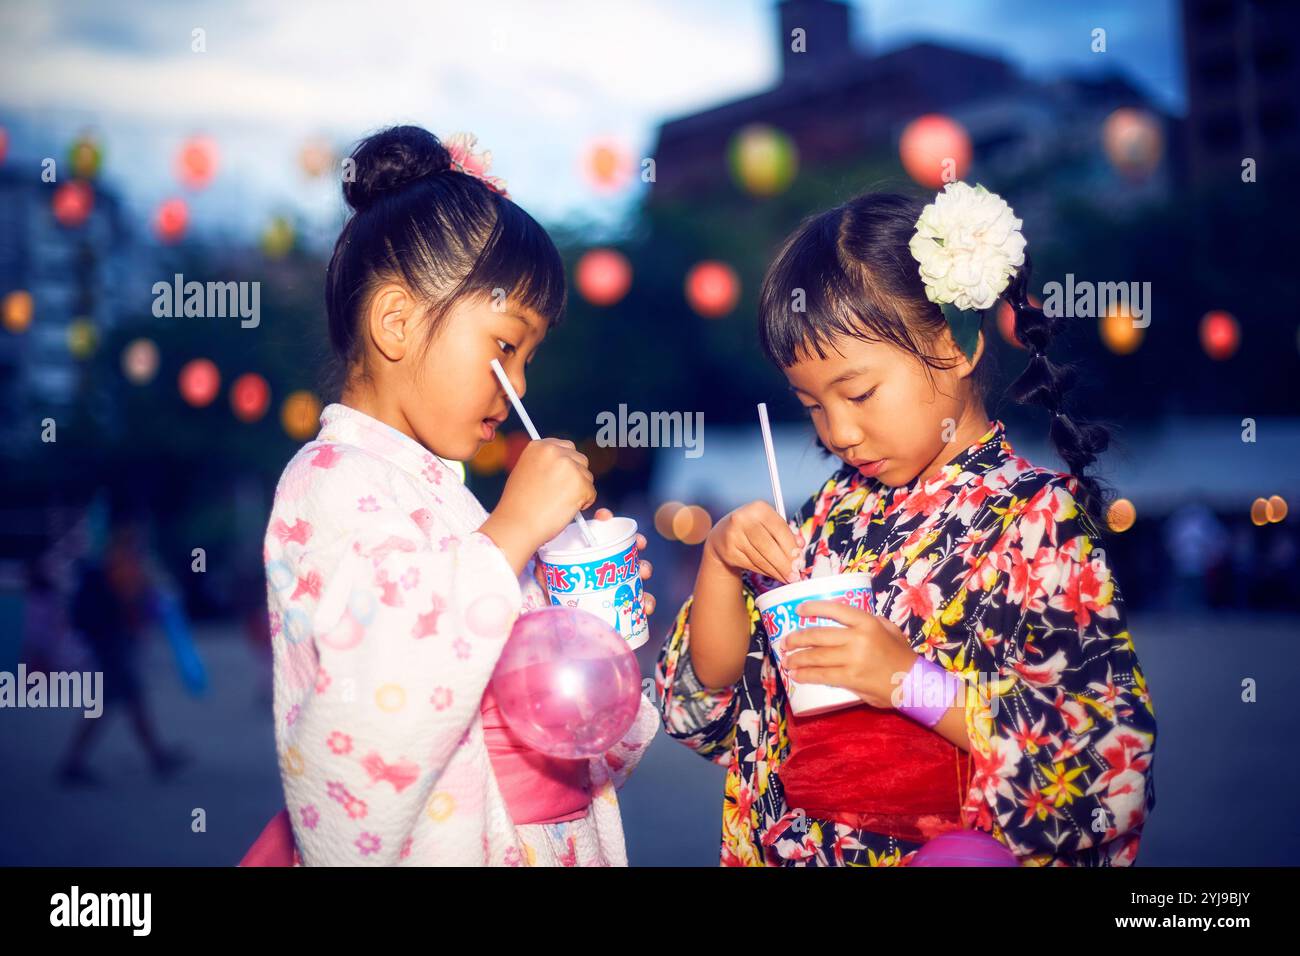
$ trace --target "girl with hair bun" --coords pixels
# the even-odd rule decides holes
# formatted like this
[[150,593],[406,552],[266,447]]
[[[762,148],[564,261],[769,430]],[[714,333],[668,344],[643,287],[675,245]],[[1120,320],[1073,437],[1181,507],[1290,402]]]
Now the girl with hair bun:
[[[1071,376],[1046,357],[1056,324],[1028,301],[1029,262],[1019,220],[998,195],[953,182],[928,205],[899,195],[868,193],[808,220],[787,240],[765,276],[760,299],[760,342],[810,416],[822,447],[842,463],[786,523],[766,501],[751,502],[720,519],[706,541],[695,586],[659,656],[656,676],[662,720],[670,735],[726,769],[721,854],[723,865],[909,865],[932,837],[959,829],[980,830],[1005,846],[1021,865],[1130,866],[1155,797],[1152,767],[1156,728],[1152,703],[1127,626],[1122,595],[1102,549],[1103,488],[1086,470],[1106,446],[1107,430],[1078,420],[1064,407]],[[864,704],[802,718],[790,710],[754,597],[805,576],[867,571],[872,577],[874,612],[823,602],[805,603],[801,614],[826,616],[844,626],[805,629],[784,638],[792,679],[853,690]],[[983,317],[1002,298],[1014,308],[1016,337],[1030,350],[1029,365],[1011,388],[1014,399],[1046,407],[1051,437],[1068,473],[1031,463],[1015,454],[1001,421],[990,421],[985,403],[989,377]],[[925,686],[924,700],[898,691]]]
[[616,793],[658,728],[657,713],[647,699],[624,739],[600,758],[562,761],[531,751],[506,727],[489,686],[494,667],[519,613],[550,606],[536,575],[535,551],[596,500],[589,462],[568,440],[544,439],[526,445],[490,515],[463,483],[463,466],[494,434],[511,407],[489,363],[497,358],[520,396],[526,392],[525,370],[565,307],[565,280],[560,255],[547,233],[511,199],[469,137],[440,142],[424,129],[400,125],[361,141],[345,168],[344,197],[354,211],[338,238],[326,275],[326,306],[340,398],[322,410],[320,433],[291,459],[278,483],[264,547],[274,658],[274,730],[287,806],[243,862],[319,865],[627,865]]

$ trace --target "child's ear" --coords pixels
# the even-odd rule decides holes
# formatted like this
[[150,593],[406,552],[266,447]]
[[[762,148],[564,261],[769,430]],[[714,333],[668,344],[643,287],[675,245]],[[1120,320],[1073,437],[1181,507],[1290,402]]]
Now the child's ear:
[[966,360],[966,364],[961,373],[962,377],[966,377],[973,373],[982,358],[986,343],[985,333],[982,327],[977,333],[976,343],[973,356]]
[[366,313],[366,329],[370,339],[381,354],[390,361],[400,361],[404,356],[410,341],[414,315],[413,301],[404,287],[396,283],[388,283],[379,287],[371,297]]
[[980,328],[977,332],[974,352],[972,356],[967,356],[957,343],[950,328],[943,331],[943,344],[949,350],[954,363],[949,370],[959,378],[969,377],[973,372],[982,358],[986,342],[984,329]]

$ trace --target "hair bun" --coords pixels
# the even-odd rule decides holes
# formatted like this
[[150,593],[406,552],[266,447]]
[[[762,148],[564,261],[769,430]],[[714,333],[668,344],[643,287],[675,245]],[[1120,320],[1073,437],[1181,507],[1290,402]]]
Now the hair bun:
[[367,209],[383,196],[394,193],[413,182],[450,169],[451,155],[436,136],[423,128],[412,126],[395,126],[373,134],[362,141],[350,155],[355,165],[353,180],[342,183],[345,201],[357,212]]

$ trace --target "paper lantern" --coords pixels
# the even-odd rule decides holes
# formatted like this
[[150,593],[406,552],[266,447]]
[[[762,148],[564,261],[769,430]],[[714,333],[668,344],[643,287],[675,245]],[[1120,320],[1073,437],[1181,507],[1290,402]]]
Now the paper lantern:
[[147,338],[138,338],[129,343],[122,351],[121,362],[124,375],[132,383],[138,385],[148,384],[156,375],[159,364],[159,352],[155,343]]
[[579,259],[575,271],[575,283],[580,293],[588,302],[598,307],[607,307],[615,304],[627,294],[632,282],[632,268],[626,257],[614,249],[602,248],[588,251]]
[[53,215],[60,224],[68,228],[80,227],[90,215],[94,204],[94,190],[86,180],[74,179],[56,186],[51,201]]
[[938,114],[926,114],[912,121],[904,128],[899,145],[900,158],[907,173],[918,183],[926,188],[938,190],[947,183],[963,179],[969,170],[973,153],[970,137],[962,125],[949,117]]
[[751,124],[738,131],[732,138],[728,147],[729,164],[733,180],[745,191],[758,196],[772,196],[787,189],[795,177],[798,165],[797,149],[792,139],[782,131],[766,124]]
[[740,284],[738,276],[730,266],[718,261],[704,261],[693,267],[688,273],[685,285],[686,298],[692,309],[705,318],[716,318],[726,315],[734,309],[740,297]]
[[249,372],[237,377],[232,384],[229,395],[232,410],[239,420],[246,423],[251,423],[261,419],[268,409],[270,400],[270,388],[265,378],[257,373]]
[[179,241],[183,236],[187,228],[189,217],[188,205],[183,199],[175,198],[163,202],[159,207],[155,215],[154,222],[155,231],[161,241],[171,244]]
[[204,188],[209,185],[216,173],[218,153],[215,141],[209,136],[193,136],[183,143],[177,156],[175,171],[178,178],[185,187],[196,190]]
[[1116,110],[1109,115],[1103,124],[1102,141],[1104,151],[1108,159],[1120,174],[1131,179],[1142,179],[1149,175],[1159,164],[1163,150],[1163,132],[1157,120],[1147,111],[1125,107]]
[[287,396],[281,407],[281,425],[288,435],[298,441],[305,441],[313,437],[318,430],[321,404],[314,394],[306,390],[297,390]]
[[1210,311],[1203,316],[1199,329],[1200,342],[1207,355],[1217,361],[1223,361],[1234,355],[1240,345],[1240,330],[1237,321],[1230,313],[1223,311]]
[[178,383],[182,399],[194,407],[204,407],[212,403],[218,394],[220,383],[220,375],[216,365],[210,360],[201,358],[192,360],[183,366],[178,377]]

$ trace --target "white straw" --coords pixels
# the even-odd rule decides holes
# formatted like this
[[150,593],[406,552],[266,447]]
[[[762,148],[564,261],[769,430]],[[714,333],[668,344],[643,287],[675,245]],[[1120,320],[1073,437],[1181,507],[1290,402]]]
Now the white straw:
[[[526,430],[533,440],[540,440],[540,436],[523,405],[511,382],[497,359],[493,359],[490,363],[495,374],[510,400],[523,423]],[[583,516],[579,512],[576,517],[579,528],[588,546],[595,547],[597,543],[588,528]]]
[[787,520],[780,483],[766,404],[760,402],[757,406],[759,416],[772,490],[772,495],[775,508],[783,520]]

